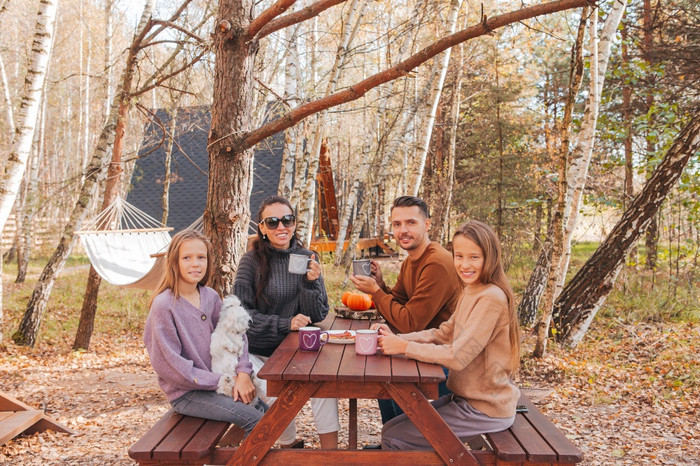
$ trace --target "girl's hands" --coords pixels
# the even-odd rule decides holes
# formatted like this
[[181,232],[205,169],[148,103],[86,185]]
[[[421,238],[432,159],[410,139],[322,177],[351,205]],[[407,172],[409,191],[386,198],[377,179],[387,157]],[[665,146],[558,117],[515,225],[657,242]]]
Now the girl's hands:
[[255,397],[255,388],[253,384],[249,374],[244,372],[240,372],[242,373],[237,374],[237,379],[232,391],[232,396],[235,401],[241,401],[246,404],[249,404]]
[[308,269],[306,276],[307,280],[311,281],[315,281],[317,279],[321,276],[321,266],[319,262],[317,262],[317,258],[316,254],[312,254],[311,259],[309,262]]
[[387,324],[382,324],[376,323],[371,325],[371,330],[377,330],[380,336],[381,335],[392,335],[393,333],[390,329]]
[[380,336],[378,339],[378,347],[382,349],[383,354],[387,355],[404,354],[407,348],[408,342],[400,337],[395,335],[392,333],[385,334],[380,331]]
[[311,323],[311,318],[303,314],[298,314],[294,316],[290,322],[290,331],[298,331],[301,327],[305,327]]

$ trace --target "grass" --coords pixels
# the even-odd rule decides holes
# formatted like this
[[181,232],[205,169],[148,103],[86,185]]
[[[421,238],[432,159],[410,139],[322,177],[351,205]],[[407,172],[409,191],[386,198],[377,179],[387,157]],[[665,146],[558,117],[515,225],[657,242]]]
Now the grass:
[[[668,275],[668,265],[661,264],[655,273],[627,267],[620,276],[615,287],[599,314],[603,326],[616,327],[620,325],[638,322],[700,322],[700,309],[694,269],[686,263],[683,278]],[[55,283],[40,330],[39,339],[50,344],[65,342],[72,344],[77,328],[89,266],[87,256],[74,254],[69,258],[60,277]],[[101,286],[95,323],[95,332],[118,336],[124,333],[141,333],[147,314],[147,305],[151,295],[150,291],[131,289],[122,289],[103,282]],[[39,275],[47,258],[41,258],[30,262],[26,283],[20,284],[13,283],[16,273],[16,263],[5,264],[3,272],[3,305],[4,313],[3,334],[8,338],[18,327]],[[345,270],[332,265],[331,254],[324,254],[321,259],[331,309],[339,303],[343,291],[355,288],[349,281]],[[533,254],[514,255],[508,274],[517,294],[522,293],[536,258]],[[570,278],[595,250],[597,243],[577,243],[573,248],[569,273]],[[396,280],[396,273],[385,269],[384,278],[390,284]]]

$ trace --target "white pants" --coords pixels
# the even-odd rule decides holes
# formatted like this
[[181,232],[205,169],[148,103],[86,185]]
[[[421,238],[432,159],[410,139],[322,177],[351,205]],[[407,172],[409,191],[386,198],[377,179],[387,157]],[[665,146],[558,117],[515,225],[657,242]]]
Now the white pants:
[[[336,398],[311,398],[310,402],[314,418],[317,431],[320,434],[336,432],[340,429],[338,414],[338,403]],[[285,445],[293,443],[296,439],[296,427],[294,419],[276,441],[280,444]],[[267,357],[250,354],[250,362],[252,363],[254,372],[257,374],[267,360]],[[273,397],[268,397],[266,392],[258,395],[270,406],[277,399]],[[266,380],[260,379],[265,390],[267,386]]]

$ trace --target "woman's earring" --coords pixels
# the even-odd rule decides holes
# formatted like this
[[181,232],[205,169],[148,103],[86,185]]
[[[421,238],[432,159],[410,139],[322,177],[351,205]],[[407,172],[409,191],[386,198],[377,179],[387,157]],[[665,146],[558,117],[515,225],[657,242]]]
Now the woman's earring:
[[266,240],[267,240],[267,234],[263,234],[263,239]]

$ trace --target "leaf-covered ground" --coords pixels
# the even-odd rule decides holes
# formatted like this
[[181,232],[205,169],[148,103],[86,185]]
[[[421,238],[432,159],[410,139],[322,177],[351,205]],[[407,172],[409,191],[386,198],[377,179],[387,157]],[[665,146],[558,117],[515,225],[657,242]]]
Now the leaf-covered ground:
[[[543,360],[525,360],[520,382],[521,386],[546,390],[539,401],[540,408],[585,452],[585,464],[697,464],[700,459],[700,431],[698,427],[700,408],[700,370],[697,363],[700,350],[700,327],[696,324],[640,324],[632,326],[602,321],[593,326],[585,342],[574,352],[552,347]],[[102,465],[133,464],[127,454],[128,448],[169,408],[157,386],[139,336],[125,333],[121,335],[95,334],[89,352],[70,352],[70,341],[43,343],[35,349],[20,348],[7,341],[0,345],[0,389],[31,405],[45,409],[47,414],[77,432],[75,436],[47,432],[21,436],[0,447],[0,464],[25,465]],[[372,400],[360,400],[360,444],[378,442],[380,429],[379,413]],[[309,446],[318,446],[308,406],[299,421],[299,434]],[[347,399],[341,402],[341,424],[346,425]],[[341,431],[341,444],[347,444],[347,430]]]

